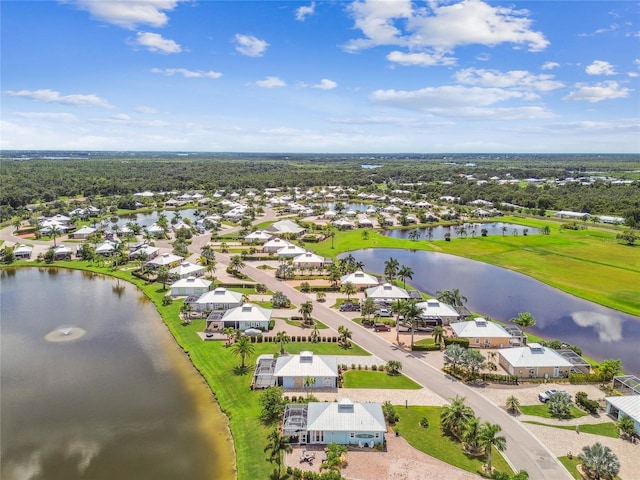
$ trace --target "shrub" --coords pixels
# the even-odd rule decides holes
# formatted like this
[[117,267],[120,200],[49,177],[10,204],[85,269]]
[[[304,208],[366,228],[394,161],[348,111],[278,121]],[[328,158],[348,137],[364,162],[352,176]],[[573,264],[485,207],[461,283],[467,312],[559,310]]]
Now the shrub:
[[469,339],[463,338],[448,338],[448,337],[444,339],[445,346],[447,346],[453,344],[457,344],[465,348],[469,348]]
[[162,300],[162,305],[164,306],[168,306],[172,304],[173,302],[173,301],[172,297],[168,296],[164,296]]
[[420,426],[424,428],[428,428],[429,426],[429,422],[427,418],[423,416],[419,422]]
[[578,392],[575,396],[576,404],[582,408],[589,413],[593,414],[597,413],[600,407],[599,403],[595,400],[589,399],[587,393],[583,392]]
[[371,370],[373,371],[377,371],[377,365],[373,364],[375,365],[372,365]]

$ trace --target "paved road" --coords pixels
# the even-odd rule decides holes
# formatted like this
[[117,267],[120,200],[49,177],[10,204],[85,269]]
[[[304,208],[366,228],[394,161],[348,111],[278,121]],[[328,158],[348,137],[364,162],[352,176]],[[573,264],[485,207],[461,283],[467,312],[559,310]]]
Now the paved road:
[[[353,332],[352,340],[371,353],[386,361],[397,360],[401,362],[403,373],[447,400],[461,395],[467,398],[466,402],[483,421],[500,424],[502,428],[502,434],[507,438],[507,449],[504,455],[515,470],[527,470],[531,480],[568,480],[572,477],[551,452],[530,432],[516,420],[473,389],[459,382],[450,380],[438,370],[424,361],[419,356],[403,350],[344,317],[337,312],[318,302],[314,302],[313,316],[335,330],[341,325],[346,325]],[[295,304],[299,305],[311,299],[270,274],[249,265],[243,271],[257,282],[265,284],[272,291],[282,291]],[[228,264],[230,256],[216,253],[216,259],[223,264]]]

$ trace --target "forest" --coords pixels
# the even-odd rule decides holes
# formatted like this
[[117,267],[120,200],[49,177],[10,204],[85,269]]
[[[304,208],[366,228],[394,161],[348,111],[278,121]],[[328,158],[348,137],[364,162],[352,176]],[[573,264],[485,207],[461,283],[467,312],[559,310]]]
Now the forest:
[[[407,190],[422,198],[434,200],[445,195],[459,197],[462,204],[479,198],[496,203],[507,203],[533,210],[573,210],[599,215],[627,216],[631,213],[640,211],[640,155],[411,155],[227,154],[130,152],[94,152],[90,154],[73,152],[1,152],[0,157],[0,217],[5,220],[16,211],[31,204],[72,197],[106,197],[127,195],[146,190],[157,192],[174,191],[181,192],[198,191],[212,193],[217,190],[231,191],[248,188],[307,188],[325,185],[337,185],[373,192],[397,189]],[[527,178],[545,180],[540,182],[526,182]],[[521,180],[514,183],[499,182],[510,179]],[[574,181],[557,182],[568,178]]]

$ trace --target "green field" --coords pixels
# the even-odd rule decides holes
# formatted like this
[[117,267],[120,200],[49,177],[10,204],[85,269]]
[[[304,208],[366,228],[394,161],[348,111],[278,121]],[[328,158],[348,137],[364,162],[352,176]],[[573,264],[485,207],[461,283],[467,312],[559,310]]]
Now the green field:
[[[545,403],[540,405],[526,405],[520,406],[520,410],[522,414],[534,416],[538,416],[544,418],[554,418],[549,411],[549,407]],[[589,415],[583,411],[572,405],[570,412],[570,418],[578,418]]]
[[[587,424],[580,424],[580,432],[587,433],[615,438],[619,438],[619,428],[612,422],[605,422],[607,423]],[[538,425],[574,431],[576,427],[565,425],[552,425],[534,421],[524,421],[523,423]]]
[[343,374],[344,388],[384,389],[420,389],[423,387],[403,375],[389,375],[385,372],[376,371],[354,370],[349,370]]

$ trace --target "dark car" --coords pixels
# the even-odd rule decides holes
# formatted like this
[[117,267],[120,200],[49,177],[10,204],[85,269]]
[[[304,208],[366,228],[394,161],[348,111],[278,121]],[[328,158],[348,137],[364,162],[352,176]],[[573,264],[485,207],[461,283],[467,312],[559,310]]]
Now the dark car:
[[346,302],[342,304],[341,304],[339,308],[339,310],[343,312],[356,311],[360,311],[360,305],[358,304],[350,303]]
[[392,328],[388,325],[383,323],[377,323],[374,325],[374,329],[376,332],[383,331],[390,331],[391,329]]

